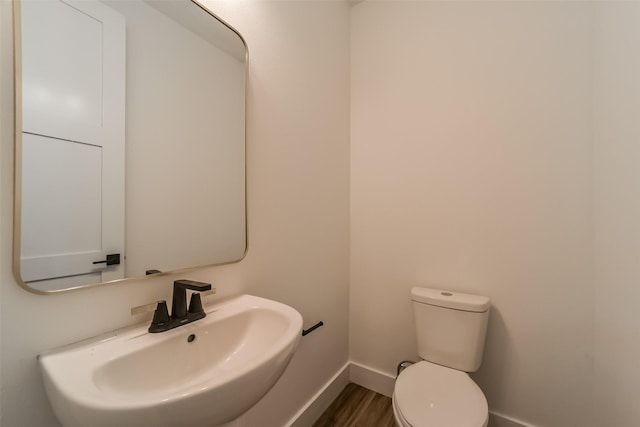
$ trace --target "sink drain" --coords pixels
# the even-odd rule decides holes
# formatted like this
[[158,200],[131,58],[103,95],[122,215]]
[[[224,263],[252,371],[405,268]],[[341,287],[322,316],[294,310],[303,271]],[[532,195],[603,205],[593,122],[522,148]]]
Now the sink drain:
[[192,334],[188,336],[187,341],[187,342],[191,343],[192,342],[196,339],[196,335],[194,334]]

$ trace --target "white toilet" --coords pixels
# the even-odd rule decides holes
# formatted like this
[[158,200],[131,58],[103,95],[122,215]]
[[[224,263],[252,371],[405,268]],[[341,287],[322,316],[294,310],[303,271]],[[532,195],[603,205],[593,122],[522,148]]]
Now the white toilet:
[[401,372],[396,381],[393,396],[393,409],[397,425],[404,427],[486,427],[488,422],[488,406],[485,396],[477,384],[469,377],[468,372],[476,371],[481,365],[489,313],[490,301],[487,297],[416,287],[411,290],[417,336],[418,354],[423,360],[408,367]]

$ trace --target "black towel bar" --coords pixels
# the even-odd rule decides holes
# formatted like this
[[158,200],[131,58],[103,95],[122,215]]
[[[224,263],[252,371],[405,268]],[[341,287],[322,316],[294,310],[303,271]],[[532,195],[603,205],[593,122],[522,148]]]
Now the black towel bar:
[[303,328],[302,332],[302,336],[304,336],[312,332],[316,329],[324,325],[324,324],[321,320],[320,322],[305,330]]

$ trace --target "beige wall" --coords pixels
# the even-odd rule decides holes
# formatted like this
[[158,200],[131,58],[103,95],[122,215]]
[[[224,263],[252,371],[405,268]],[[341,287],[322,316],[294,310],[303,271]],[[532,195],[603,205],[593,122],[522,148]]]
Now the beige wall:
[[596,426],[634,427],[640,424],[640,408],[637,397],[640,386],[640,372],[637,368],[640,357],[640,271],[637,266],[640,255],[640,81],[640,52],[637,47],[640,36],[640,2],[602,2],[596,7],[595,34],[594,148],[595,190],[595,241],[596,267],[595,358],[594,405],[598,408]]
[[[188,278],[214,281],[219,293],[215,298],[241,293],[249,293],[282,301],[298,309],[305,319],[305,327],[323,319],[326,325],[302,340],[296,355],[281,380],[263,401],[246,416],[248,425],[281,426],[348,361],[348,255],[349,139],[348,12],[348,4],[339,2],[315,2],[302,5],[288,2],[222,2],[210,2],[212,9],[233,24],[245,37],[250,49],[250,71],[248,117],[248,161],[249,251],[245,260],[237,264],[190,273]],[[51,427],[57,425],[42,389],[36,358],[40,351],[62,345],[141,320],[129,316],[130,307],[169,297],[171,282],[177,277],[163,277],[147,281],[135,281],[52,296],[38,296],[22,290],[14,281],[11,272],[12,210],[12,172],[10,1],[0,3],[1,82],[0,103],[1,110],[0,161],[1,184],[0,215],[1,380],[0,425],[8,427]]]
[[350,357],[355,362],[393,375],[399,361],[417,358],[409,291],[412,286],[429,286],[488,295],[493,305],[483,367],[474,376],[486,394],[491,409],[540,426],[587,426],[591,425],[594,290],[592,275],[593,256],[592,199],[592,4],[574,2],[371,2],[354,5],[351,17],[351,252]]

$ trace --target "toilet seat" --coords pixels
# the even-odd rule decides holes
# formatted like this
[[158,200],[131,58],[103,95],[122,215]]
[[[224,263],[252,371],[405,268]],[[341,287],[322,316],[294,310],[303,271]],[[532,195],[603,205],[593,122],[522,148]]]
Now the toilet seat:
[[438,365],[425,361],[421,361],[406,368],[398,377],[395,384],[393,402],[397,420],[408,427],[486,427],[488,420],[488,407],[486,399],[480,388],[465,372]]

